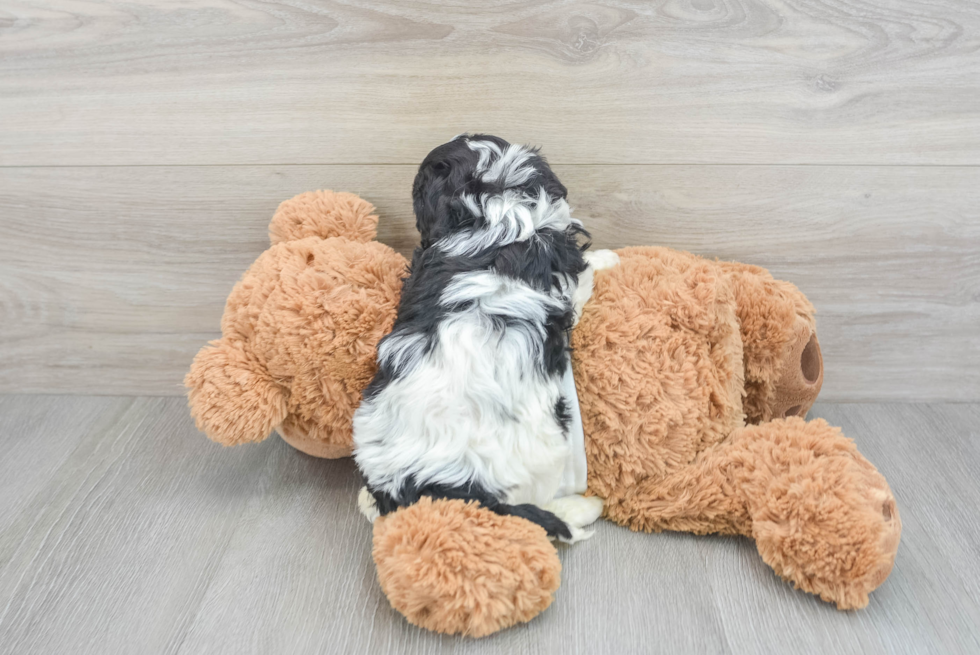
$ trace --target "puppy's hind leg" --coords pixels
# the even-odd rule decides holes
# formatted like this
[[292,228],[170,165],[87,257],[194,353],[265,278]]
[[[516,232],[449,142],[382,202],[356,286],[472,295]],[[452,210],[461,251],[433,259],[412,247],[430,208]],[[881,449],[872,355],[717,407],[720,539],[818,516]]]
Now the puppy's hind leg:
[[555,499],[543,508],[554,514],[567,525],[571,533],[571,538],[561,540],[569,543],[573,543],[590,538],[594,534],[594,530],[585,530],[584,527],[594,523],[601,515],[603,507],[603,502],[601,498],[578,495],[572,495]]
[[374,496],[368,490],[366,486],[361,488],[358,495],[358,507],[360,511],[372,524],[380,515]]

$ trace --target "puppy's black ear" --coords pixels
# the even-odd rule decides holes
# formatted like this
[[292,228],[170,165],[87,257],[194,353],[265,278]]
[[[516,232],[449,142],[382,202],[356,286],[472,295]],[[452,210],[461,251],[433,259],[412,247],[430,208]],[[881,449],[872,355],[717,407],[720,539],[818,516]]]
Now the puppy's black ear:
[[533,187],[543,187],[546,192],[553,201],[567,198],[567,190],[550,167],[544,157],[536,152],[534,158],[532,158],[531,163],[537,173],[528,186]]
[[422,247],[427,248],[442,238],[473,222],[475,218],[465,208],[460,196],[473,181],[473,175],[478,157],[462,140],[454,141],[435,148],[420,165],[413,186],[413,206],[416,216],[416,226],[420,234]]
[[435,164],[420,167],[413,186],[413,206],[416,217],[416,227],[420,234],[422,248],[427,248],[452,230],[451,196],[447,192],[447,180],[448,166],[440,162]]

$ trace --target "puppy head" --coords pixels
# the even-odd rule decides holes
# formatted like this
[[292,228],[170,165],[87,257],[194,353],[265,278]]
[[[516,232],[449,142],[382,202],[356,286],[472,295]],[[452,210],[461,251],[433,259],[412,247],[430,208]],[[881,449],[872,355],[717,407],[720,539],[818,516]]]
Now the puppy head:
[[420,166],[413,185],[413,204],[422,247],[427,248],[441,239],[464,229],[479,229],[485,218],[473,209],[473,199],[516,192],[535,197],[543,189],[552,202],[566,198],[567,191],[536,148],[513,145],[498,137],[480,134],[463,135],[431,150]]

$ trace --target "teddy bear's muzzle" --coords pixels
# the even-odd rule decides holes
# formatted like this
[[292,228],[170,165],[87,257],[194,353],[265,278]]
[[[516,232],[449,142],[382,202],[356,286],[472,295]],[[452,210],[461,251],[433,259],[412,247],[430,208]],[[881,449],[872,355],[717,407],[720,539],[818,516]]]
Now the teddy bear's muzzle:
[[794,335],[787,348],[781,375],[776,385],[772,417],[781,418],[796,416],[805,417],[818,396],[823,380],[823,361],[818,339],[815,331],[808,322],[801,317],[794,328]]

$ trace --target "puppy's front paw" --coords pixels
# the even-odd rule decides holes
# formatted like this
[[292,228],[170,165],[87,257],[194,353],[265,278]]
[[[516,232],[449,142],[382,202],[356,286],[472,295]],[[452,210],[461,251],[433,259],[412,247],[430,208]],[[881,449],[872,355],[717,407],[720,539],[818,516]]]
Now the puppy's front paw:
[[372,523],[380,516],[374,496],[369,492],[365,486],[360,489],[358,496],[358,506],[361,513]]
[[614,267],[620,263],[620,259],[617,253],[608,249],[603,249],[594,251],[586,251],[583,256],[587,264],[595,270],[602,270]]

